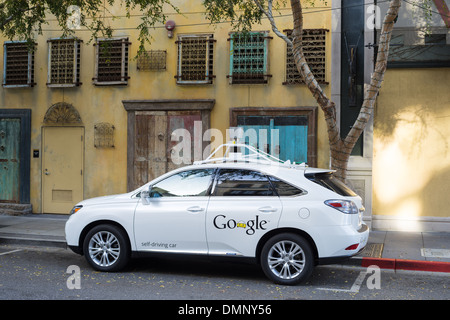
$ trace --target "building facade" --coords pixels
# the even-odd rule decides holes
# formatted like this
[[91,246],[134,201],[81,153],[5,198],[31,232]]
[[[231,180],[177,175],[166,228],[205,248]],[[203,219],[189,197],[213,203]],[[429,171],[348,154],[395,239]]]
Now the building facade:
[[[450,231],[450,200],[447,196],[450,190],[449,170],[450,164],[450,155],[448,147],[450,143],[450,92],[449,88],[450,74],[450,1],[434,0],[431,8],[432,18],[429,22],[424,21],[423,8],[414,3],[404,2],[393,33],[388,67],[377,105],[374,121],[373,148],[373,205],[374,209],[373,222],[376,228],[399,230]],[[385,4],[380,4],[382,15],[386,9]]]
[[[105,15],[114,30],[112,39],[96,39],[89,43],[90,33],[82,29],[76,31],[73,39],[61,39],[61,32],[49,16],[49,25],[43,27],[43,35],[36,36],[35,50],[30,53],[24,43],[4,39],[0,54],[3,58],[3,86],[0,91],[1,132],[5,132],[4,139],[17,144],[5,148],[2,159],[20,159],[1,171],[3,204],[31,204],[33,213],[68,213],[75,203],[85,198],[126,192],[173,168],[200,159],[214,147],[232,138],[226,129],[240,127],[251,134],[241,138],[279,157],[322,167],[328,167],[329,157],[325,123],[312,96],[298,75],[285,43],[273,33],[267,20],[246,35],[234,32],[228,23],[212,25],[207,21],[200,1],[174,1],[182,13],[169,12],[169,18],[176,26],[170,35],[163,24],[150,31],[152,38],[145,55],[137,56],[139,11],[128,20],[118,6],[108,11],[117,18]],[[329,4],[305,9],[305,32],[306,50],[315,73],[329,95],[331,74],[331,13]],[[293,26],[289,8],[284,8],[277,20],[280,30],[289,35]]]
[[[267,19],[246,34],[235,32],[229,23],[211,24],[206,19],[201,1],[174,1],[182,14],[168,10],[172,28],[159,25],[150,31],[152,39],[144,55],[137,55],[139,12],[127,19],[120,6],[110,8],[103,17],[114,30],[112,39],[90,39],[90,32],[78,28],[73,38],[63,39],[52,18],[36,39],[35,50],[30,53],[24,43],[3,39],[1,48],[3,85],[0,91],[0,207],[18,211],[30,210],[34,213],[68,213],[74,204],[82,199],[130,191],[169,170],[207,156],[212,148],[233,138],[238,127],[245,129],[242,139],[278,157],[319,167],[329,167],[329,146],[323,114],[299,75],[284,41],[273,33]],[[366,208],[364,220],[376,229],[427,231],[449,231],[450,214],[448,210],[449,126],[449,36],[448,1],[434,0],[432,24],[412,18],[423,16],[416,5],[403,2],[392,40],[390,60],[373,119],[358,143],[350,159],[348,181],[363,198]],[[335,102],[342,134],[346,134],[357,115],[363,99],[364,84],[370,81],[381,25],[388,3],[365,0],[332,0],[304,9],[304,49],[314,73],[329,97]],[[279,30],[290,36],[292,25],[291,9],[286,7],[275,17]],[[425,26],[431,27],[431,32],[423,33]]]
[[[450,126],[448,115],[450,109],[448,83],[450,72],[450,38],[449,1],[434,0],[431,7],[432,20],[426,21],[425,8],[418,3],[403,1],[392,35],[388,66],[371,122],[355,148],[349,162],[348,182],[365,200],[366,210],[365,219],[374,229],[408,231],[450,231],[450,214],[447,208],[450,203],[446,195],[450,189],[450,181],[448,177],[449,156],[448,149],[449,139],[448,130]],[[364,85],[370,82],[383,20],[390,2],[361,0],[334,0],[332,22],[332,99],[336,102],[341,121],[341,130],[344,134],[356,117],[363,100]]]

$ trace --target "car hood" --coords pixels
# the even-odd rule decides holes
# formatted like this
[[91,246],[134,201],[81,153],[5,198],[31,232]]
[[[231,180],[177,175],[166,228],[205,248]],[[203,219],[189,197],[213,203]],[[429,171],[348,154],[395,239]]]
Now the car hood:
[[131,195],[127,193],[125,194],[120,194],[105,196],[97,197],[84,200],[78,203],[77,205],[87,206],[92,205],[96,205],[108,203],[120,202],[124,200],[125,199],[130,199]]

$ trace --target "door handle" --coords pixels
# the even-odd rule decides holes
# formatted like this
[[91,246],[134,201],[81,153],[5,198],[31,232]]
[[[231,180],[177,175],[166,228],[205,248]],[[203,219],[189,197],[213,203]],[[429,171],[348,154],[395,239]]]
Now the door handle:
[[46,175],[50,175],[50,173],[47,168],[46,170],[45,168],[44,173]]
[[258,209],[261,212],[266,213],[275,212],[279,209],[275,208],[274,208],[270,206],[264,206],[266,207],[262,207]]
[[187,208],[187,211],[195,213],[200,212],[204,210],[204,208],[202,208],[199,206],[195,206]]

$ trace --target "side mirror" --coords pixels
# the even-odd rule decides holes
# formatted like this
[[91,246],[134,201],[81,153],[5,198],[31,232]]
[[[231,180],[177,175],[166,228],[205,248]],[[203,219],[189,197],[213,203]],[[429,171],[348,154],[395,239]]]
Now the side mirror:
[[150,189],[141,191],[140,198],[141,196],[142,204],[145,205],[149,205],[150,203],[150,199],[151,187],[148,188]]

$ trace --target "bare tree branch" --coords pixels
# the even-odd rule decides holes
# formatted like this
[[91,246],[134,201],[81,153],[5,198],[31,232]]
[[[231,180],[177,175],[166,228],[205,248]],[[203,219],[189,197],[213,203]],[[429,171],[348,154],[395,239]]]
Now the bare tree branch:
[[289,48],[292,48],[292,42],[286,35],[279,31],[274,20],[273,14],[272,11],[273,2],[272,0],[268,0],[268,10],[265,10],[263,6],[261,4],[259,0],[254,0],[254,1],[261,11],[266,15],[269,20],[272,27],[273,32],[287,43]]

